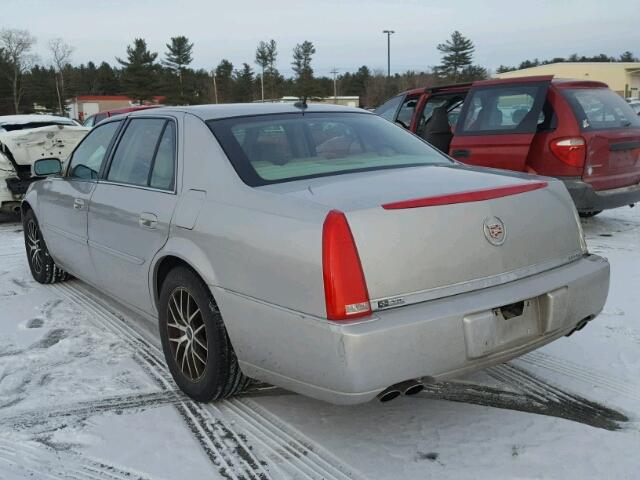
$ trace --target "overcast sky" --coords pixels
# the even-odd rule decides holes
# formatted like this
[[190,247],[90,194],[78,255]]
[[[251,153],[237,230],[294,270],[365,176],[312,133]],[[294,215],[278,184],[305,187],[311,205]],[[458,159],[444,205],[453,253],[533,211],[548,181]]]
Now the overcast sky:
[[313,41],[317,51],[312,64],[317,74],[326,76],[334,66],[341,71],[352,71],[364,64],[374,69],[386,69],[386,36],[381,33],[383,29],[395,30],[392,40],[392,71],[418,70],[437,65],[440,58],[436,46],[457,29],[475,42],[475,63],[493,69],[501,64],[516,65],[523,59],[603,53],[616,56],[626,49],[640,57],[640,0],[609,1],[599,0],[540,1],[468,0],[431,1],[407,0],[225,0],[0,0],[0,28],[27,28],[38,40],[35,50],[44,62],[49,59],[46,44],[50,38],[61,37],[74,46],[73,63],[102,62],[114,63],[116,56],[124,57],[126,46],[136,37],[145,37],[151,50],[163,54],[170,36],[185,35],[195,43],[193,66],[210,69],[225,57],[237,65],[246,62],[253,66],[257,41],[275,38],[279,46],[278,67],[286,76],[290,74],[291,51],[294,45],[305,40]]

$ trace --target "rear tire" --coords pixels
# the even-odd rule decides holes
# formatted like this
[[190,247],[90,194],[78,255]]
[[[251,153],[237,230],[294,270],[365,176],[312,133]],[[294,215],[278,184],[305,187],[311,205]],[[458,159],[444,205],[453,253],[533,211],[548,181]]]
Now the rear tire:
[[42,284],[50,284],[67,280],[69,276],[66,272],[56,265],[49,253],[37,220],[33,210],[28,210],[23,217],[23,226],[25,245],[29,267],[32,275],[35,280]]
[[222,319],[220,312],[208,287],[193,271],[185,267],[177,267],[169,272],[161,287],[159,302],[159,327],[165,359],[175,382],[184,393],[195,400],[202,402],[227,398],[243,390],[250,381],[241,371]]
[[590,218],[595,216],[602,212],[602,210],[592,210],[594,211],[589,211],[579,212],[579,216],[583,218]]

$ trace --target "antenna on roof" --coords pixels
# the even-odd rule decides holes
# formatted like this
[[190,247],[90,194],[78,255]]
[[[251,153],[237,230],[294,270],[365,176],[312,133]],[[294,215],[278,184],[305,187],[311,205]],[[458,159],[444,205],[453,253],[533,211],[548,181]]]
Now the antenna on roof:
[[298,101],[294,103],[294,107],[301,109],[303,114],[304,114],[304,110],[308,108],[307,101],[307,95],[304,95],[301,100]]

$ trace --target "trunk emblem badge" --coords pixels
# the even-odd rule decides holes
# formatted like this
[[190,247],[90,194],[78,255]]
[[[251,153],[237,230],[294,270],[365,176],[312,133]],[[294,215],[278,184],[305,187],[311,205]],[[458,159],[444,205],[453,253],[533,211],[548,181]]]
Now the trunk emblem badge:
[[503,244],[506,238],[506,231],[505,226],[502,220],[497,217],[493,216],[486,218],[483,222],[483,228],[484,234],[488,242],[495,246],[499,246]]

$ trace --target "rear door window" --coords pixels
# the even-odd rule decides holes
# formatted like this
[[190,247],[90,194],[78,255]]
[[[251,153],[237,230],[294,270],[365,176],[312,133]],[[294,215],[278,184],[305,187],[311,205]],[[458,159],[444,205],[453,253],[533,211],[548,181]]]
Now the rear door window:
[[545,113],[542,108],[546,98],[547,84],[522,84],[521,85],[493,86],[472,89],[462,110],[457,126],[456,134],[476,135],[480,134],[521,133],[531,133],[536,131],[539,124],[543,124],[545,120]]
[[416,107],[418,103],[419,97],[408,97],[402,104],[396,118],[396,121],[406,128],[410,127],[414,112]]
[[[154,188],[171,189],[173,184],[173,162],[175,147],[173,143],[175,136],[172,129],[167,130],[168,121],[164,119],[141,118],[130,121],[117,146],[107,176],[107,180],[116,183],[147,187],[154,181]],[[154,167],[157,160],[158,166]]]
[[640,119],[625,100],[608,88],[578,88],[576,89],[563,89],[562,93],[569,103],[577,118],[581,129],[587,131],[622,128],[631,126],[640,128]]

